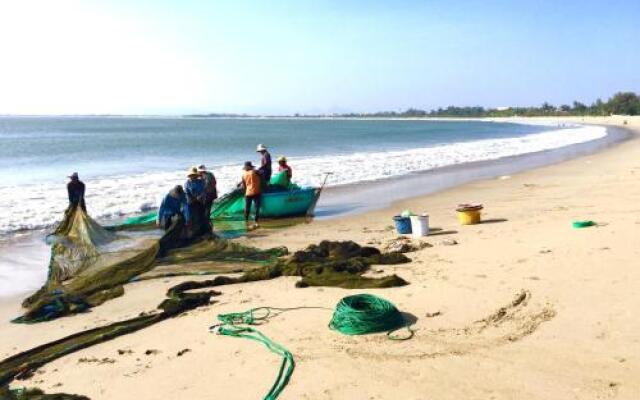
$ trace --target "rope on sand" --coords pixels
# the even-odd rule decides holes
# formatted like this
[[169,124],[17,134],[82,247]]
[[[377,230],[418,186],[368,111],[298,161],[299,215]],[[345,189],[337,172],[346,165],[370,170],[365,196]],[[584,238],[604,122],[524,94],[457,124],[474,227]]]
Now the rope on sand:
[[[360,294],[345,297],[341,299],[336,308],[329,326],[332,329],[347,335],[360,335],[370,333],[387,331],[388,338],[395,340],[405,340],[410,339],[413,335],[413,331],[410,327],[410,324],[392,303],[382,298],[368,294]],[[405,337],[401,337],[393,336],[392,333],[400,329],[405,327],[409,330],[409,335]]]
[[321,308],[316,307],[278,308],[268,307],[259,307],[243,312],[220,314],[217,317],[220,323],[212,326],[210,330],[220,335],[249,339],[261,343],[274,353],[281,356],[282,360],[275,381],[263,400],[276,400],[288,383],[293,373],[295,367],[295,363],[291,352],[281,345],[273,341],[252,326],[257,325],[276,315],[273,311],[286,311],[298,309],[315,308]]
[[[407,340],[413,336],[413,331],[404,317],[392,303],[384,299],[368,294],[360,294],[343,298],[338,304],[328,327],[347,335],[358,335],[386,331],[389,338],[395,340]],[[288,308],[258,307],[242,312],[235,312],[217,315],[219,323],[211,326],[210,330],[220,335],[252,340],[262,344],[275,354],[279,355],[282,359],[275,381],[262,400],[276,400],[289,382],[295,368],[295,364],[292,353],[283,346],[273,341],[254,327],[263,323],[279,312],[301,309],[326,309],[322,307],[300,307]],[[406,327],[410,334],[405,337],[392,336],[393,332]]]

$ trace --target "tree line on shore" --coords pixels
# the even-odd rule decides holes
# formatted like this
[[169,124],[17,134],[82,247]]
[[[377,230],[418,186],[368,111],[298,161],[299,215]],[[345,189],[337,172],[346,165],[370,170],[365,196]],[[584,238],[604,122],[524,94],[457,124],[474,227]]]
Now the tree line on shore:
[[372,113],[358,113],[340,114],[339,117],[364,117],[397,118],[442,117],[512,117],[519,116],[523,117],[536,116],[595,116],[618,115],[640,115],[640,96],[633,92],[618,92],[605,102],[599,99],[589,105],[574,100],[571,105],[565,104],[556,106],[546,102],[540,106],[526,107],[515,107],[487,108],[480,106],[463,107],[451,106],[427,111],[415,108],[410,108],[402,112],[389,111]]
[[[415,108],[410,108],[404,111],[384,111],[369,113],[295,114],[287,117],[302,118],[325,118],[329,117],[340,118],[411,118],[434,117],[467,117],[471,118],[492,117],[520,117],[543,116],[596,116],[619,115],[640,115],[640,95],[633,92],[618,92],[606,101],[598,99],[589,105],[575,100],[570,104],[555,105],[545,102],[541,106],[488,108],[480,106],[470,106],[465,107],[451,106],[435,109],[428,111]],[[254,118],[258,116],[246,114],[220,113],[210,113],[208,114],[197,114],[187,115],[188,117],[211,118]],[[283,115],[274,115],[269,117],[283,117]]]

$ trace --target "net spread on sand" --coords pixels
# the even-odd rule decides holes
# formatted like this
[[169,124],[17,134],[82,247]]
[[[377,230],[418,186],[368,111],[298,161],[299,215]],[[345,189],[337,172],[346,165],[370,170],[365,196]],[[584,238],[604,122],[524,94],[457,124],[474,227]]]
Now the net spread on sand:
[[159,266],[173,264],[172,275],[181,275],[181,265],[185,265],[185,272],[191,271],[190,263],[199,262],[198,274],[217,273],[229,271],[212,261],[241,263],[270,263],[287,252],[286,248],[262,250],[245,246],[212,236],[194,238],[191,245],[166,251],[166,256],[160,257],[162,240],[167,235],[158,230],[131,231],[121,230],[114,232],[106,230],[80,209],[68,209],[64,219],[48,239],[51,244],[51,253],[47,280],[41,289],[23,301],[23,306],[26,310],[25,314],[14,321],[28,323],[44,321],[86,310],[125,293],[122,285]]
[[[83,331],[15,355],[0,362],[0,394],[16,399],[82,399],[86,397],[65,394],[48,395],[36,390],[9,391],[8,384],[16,378],[26,376],[46,363],[79,350],[147,327],[190,310],[210,304],[211,297],[221,293],[213,291],[190,292],[193,290],[276,278],[282,276],[299,276],[296,287],[319,286],[330,286],[346,288],[383,288],[407,285],[406,281],[396,275],[375,278],[363,276],[373,264],[397,264],[410,262],[402,253],[382,253],[376,248],[361,246],[351,241],[340,242],[324,241],[285,257],[288,250],[284,247],[262,250],[212,236],[194,239],[191,245],[170,250],[160,258],[162,233],[154,229],[107,231],[79,208],[68,210],[64,219],[49,238],[51,249],[48,279],[41,289],[23,301],[26,313],[14,321],[27,323],[40,322],[83,311],[124,293],[123,285],[154,270],[170,266],[172,275],[180,275],[183,265],[188,274],[197,263],[199,273],[218,273],[229,270],[229,266],[222,268],[221,263],[235,265],[233,272],[244,271],[241,275],[227,276],[220,275],[210,280],[184,282],[170,288],[156,312],[144,313],[134,318]],[[251,268],[241,268],[245,264],[250,264]]]

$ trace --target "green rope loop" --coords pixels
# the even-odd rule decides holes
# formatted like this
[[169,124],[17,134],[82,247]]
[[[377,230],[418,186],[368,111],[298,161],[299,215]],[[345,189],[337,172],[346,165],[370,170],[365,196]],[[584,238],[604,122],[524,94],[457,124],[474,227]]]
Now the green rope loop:
[[[245,324],[250,325],[256,325],[257,322],[267,320],[272,314],[272,310],[280,310],[269,307],[260,307],[258,308],[254,308],[244,312],[240,312],[221,314],[218,315],[217,318],[222,324],[231,325]],[[255,315],[260,312],[263,311],[266,313],[263,315]]]
[[[288,383],[293,373],[295,367],[295,363],[292,354],[283,346],[273,341],[256,329],[250,325],[255,325],[260,321],[264,321],[274,314],[272,310],[281,311],[285,311],[290,309],[282,309],[267,307],[259,307],[243,312],[220,314],[217,317],[221,323],[213,326],[209,329],[216,329],[218,334],[226,336],[249,339],[261,343],[272,352],[282,357],[282,360],[274,383],[268,392],[263,398],[263,400],[276,400]],[[259,312],[265,312],[261,316]]]
[[[389,338],[393,340],[405,340],[410,339],[413,335],[413,331],[410,327],[410,325],[396,307],[390,302],[382,298],[368,294],[360,294],[345,297],[341,299],[336,308],[332,318],[329,324],[330,328],[346,335],[359,335],[371,333],[387,331]],[[406,328],[409,332],[408,336],[404,337],[393,336],[392,333],[402,328]]]

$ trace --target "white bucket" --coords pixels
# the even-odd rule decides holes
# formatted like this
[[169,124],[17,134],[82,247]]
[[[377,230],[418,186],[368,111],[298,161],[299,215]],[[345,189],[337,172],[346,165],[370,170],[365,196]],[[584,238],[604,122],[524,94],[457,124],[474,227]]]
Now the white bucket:
[[425,236],[428,236],[429,232],[429,219],[427,213],[422,215],[414,215],[410,217],[411,223],[412,232],[412,236],[417,238]]

